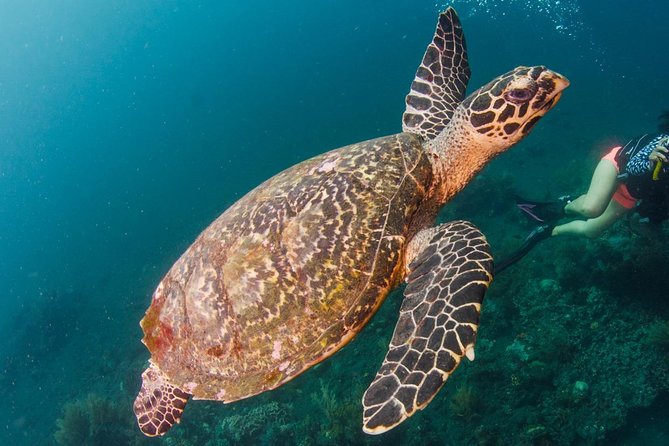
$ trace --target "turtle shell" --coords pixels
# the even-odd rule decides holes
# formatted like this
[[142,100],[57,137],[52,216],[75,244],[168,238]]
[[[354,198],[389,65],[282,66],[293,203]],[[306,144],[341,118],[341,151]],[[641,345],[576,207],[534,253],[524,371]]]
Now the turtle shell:
[[432,181],[432,169],[419,137],[408,132],[346,146],[300,163],[266,181],[229,208],[204,231],[174,265],[157,287],[150,307],[141,323],[145,336],[143,341],[152,353],[152,360],[169,378],[171,383],[200,399],[235,401],[279,386],[341,348],[366,324],[390,290],[403,279],[403,249],[411,235],[434,220],[436,206],[425,207],[427,192]]

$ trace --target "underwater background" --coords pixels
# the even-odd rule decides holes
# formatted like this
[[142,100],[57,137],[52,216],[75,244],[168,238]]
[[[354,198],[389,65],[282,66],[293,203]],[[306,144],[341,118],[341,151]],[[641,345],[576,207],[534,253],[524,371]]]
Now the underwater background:
[[80,0],[0,0],[0,282],[4,285],[0,300],[0,445],[195,445],[256,444],[549,445],[669,445],[669,309],[668,238],[649,240],[636,236],[621,221],[598,240],[556,239],[544,243],[493,282],[483,308],[475,362],[464,361],[430,405],[387,434],[376,438],[361,433],[361,397],[382,361],[397,318],[402,291],[392,293],[369,325],[339,353],[277,390],[230,405],[190,401],[181,423],[161,439],[145,439],[136,427],[131,407],[149,356],[138,323],[158,282],[177,258],[215,217],[260,182],[300,161],[336,147],[400,131],[404,99],[434,29],[438,12],[453,4],[460,16],[467,39],[472,76],[469,92],[516,65],[547,65],[572,81],[561,101],[524,141],[492,162],[443,212],[439,220],[464,218],[475,222],[487,236],[497,257],[517,247],[532,227],[514,207],[514,192],[544,200],[585,191],[595,164],[606,148],[655,129],[659,112],[669,109],[667,39],[669,4],[660,1],[492,0],[441,2],[413,0],[266,1]]

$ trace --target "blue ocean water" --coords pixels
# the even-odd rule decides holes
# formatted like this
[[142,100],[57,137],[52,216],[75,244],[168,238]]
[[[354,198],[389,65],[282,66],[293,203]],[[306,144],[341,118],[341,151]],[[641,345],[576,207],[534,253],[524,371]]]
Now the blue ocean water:
[[[458,10],[467,39],[472,76],[470,91],[515,66],[543,64],[567,76],[572,83],[562,99],[526,140],[490,164],[477,181],[476,190],[450,208],[480,225],[499,252],[515,244],[528,227],[494,212],[514,206],[499,193],[500,177],[515,187],[544,197],[585,188],[596,161],[607,146],[655,129],[657,115],[669,106],[667,88],[666,26],[669,6],[657,1],[622,2],[478,0],[443,2],[413,0],[313,2],[290,0],[282,2],[159,1],[5,0],[0,3],[0,283],[6,284],[0,302],[0,385],[5,403],[0,405],[2,445],[68,444],[61,431],[73,428],[82,444],[146,444],[132,424],[132,402],[148,357],[138,324],[161,277],[208,223],[257,184],[296,162],[336,147],[400,131],[405,96],[434,28],[438,12],[451,4]],[[349,398],[358,405],[364,387],[352,397],[339,389],[368,383],[381,360],[394,324],[400,294],[394,293],[373,324],[352,346],[277,392],[229,406],[192,402],[181,425],[155,444],[285,443],[326,444],[382,442],[359,432],[360,406],[346,404],[295,428],[293,438],[277,427],[255,437],[234,437],[228,415],[257,414],[262,406],[275,415],[262,421],[288,425],[306,418],[302,405]],[[406,443],[419,432],[433,444],[466,444],[475,429],[493,417],[506,420],[527,444],[590,444],[667,444],[667,386],[640,380],[644,388],[658,389],[659,397],[636,404],[634,396],[626,397],[624,406],[594,405],[594,382],[591,411],[621,411],[619,425],[576,428],[549,411],[515,424],[521,410],[493,397],[469,416],[458,415],[445,395],[448,388],[468,389],[455,375],[432,404],[395,435]],[[595,258],[601,273],[566,276],[574,279],[560,284],[564,295],[578,296],[583,289],[596,288],[606,310],[616,303],[642,313],[638,320],[650,324],[669,315],[658,300],[664,290],[627,287],[615,281],[616,272],[639,272],[638,262],[621,271],[620,264],[644,257],[644,245],[620,230],[601,242],[578,241],[566,246],[554,244],[531,256],[489,293],[491,305],[484,310],[481,335],[487,341],[476,360],[455,372],[468,377],[493,343],[515,345],[512,338],[527,331],[515,318],[523,308],[502,312],[503,302],[527,289],[529,281],[552,280],[549,270],[581,250],[609,254]],[[561,376],[526,382],[522,385],[545,389],[542,400],[559,399]],[[616,312],[591,328],[593,340],[616,319]],[[86,424],[99,415],[95,425],[117,426],[117,432],[100,433]],[[579,369],[578,353],[559,363],[566,369]],[[552,259],[540,278],[529,273],[546,258]],[[496,384],[481,377],[470,381],[485,395],[485,386]],[[494,440],[480,432],[479,444],[505,444]],[[528,407],[538,402],[535,390],[527,390]],[[305,437],[320,421],[328,429]],[[362,361],[360,352],[371,351],[378,356]],[[582,299],[591,309],[596,298]],[[620,292],[607,294],[612,282]]]

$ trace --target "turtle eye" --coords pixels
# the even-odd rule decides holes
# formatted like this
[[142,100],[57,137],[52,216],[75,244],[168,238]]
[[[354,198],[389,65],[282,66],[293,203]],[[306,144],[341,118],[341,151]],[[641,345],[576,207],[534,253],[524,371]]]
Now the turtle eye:
[[505,99],[511,102],[516,103],[523,103],[528,101],[532,97],[533,93],[529,88],[515,88],[510,90],[505,93]]

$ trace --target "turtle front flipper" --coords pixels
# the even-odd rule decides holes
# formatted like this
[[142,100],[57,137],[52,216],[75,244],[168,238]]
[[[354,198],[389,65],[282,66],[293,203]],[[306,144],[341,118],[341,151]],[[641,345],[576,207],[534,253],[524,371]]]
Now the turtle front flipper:
[[384,361],[374,380],[363,396],[363,430],[370,434],[379,434],[391,429],[413,414],[417,410],[426,407],[465,355],[472,360],[482,300],[492,278],[493,261],[488,244],[483,234],[469,222],[455,221],[422,231],[416,236],[421,250],[410,265],[400,316]]
[[428,46],[406,99],[406,110],[403,116],[403,131],[418,134],[427,140],[432,140],[444,129],[451,119],[457,107],[465,97],[466,88],[471,74],[469,65],[465,40],[461,24],[454,9],[450,7],[440,14],[433,40]]
[[174,424],[179,422],[190,395],[169,383],[160,369],[153,364],[142,373],[142,385],[133,407],[140,430],[146,435],[150,437],[164,435]]

